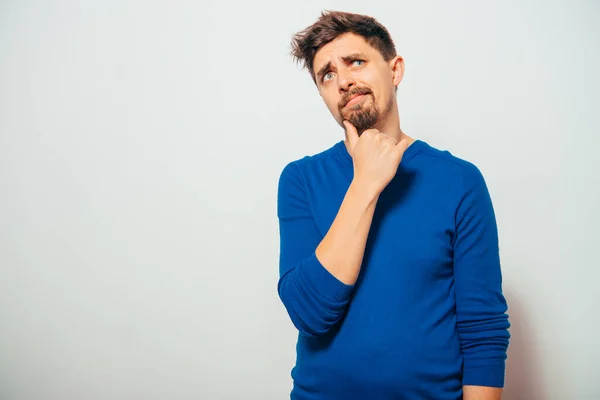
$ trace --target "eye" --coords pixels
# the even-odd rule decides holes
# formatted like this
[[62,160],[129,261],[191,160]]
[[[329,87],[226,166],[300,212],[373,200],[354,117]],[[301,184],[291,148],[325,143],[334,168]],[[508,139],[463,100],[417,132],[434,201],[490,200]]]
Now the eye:
[[361,64],[357,66],[360,66],[364,64],[364,60],[356,59],[358,60],[353,60],[352,64],[354,65],[358,65],[355,63],[361,63]]
[[326,81],[331,77],[333,73],[331,72],[329,72],[322,76],[324,77],[322,79],[324,83]]

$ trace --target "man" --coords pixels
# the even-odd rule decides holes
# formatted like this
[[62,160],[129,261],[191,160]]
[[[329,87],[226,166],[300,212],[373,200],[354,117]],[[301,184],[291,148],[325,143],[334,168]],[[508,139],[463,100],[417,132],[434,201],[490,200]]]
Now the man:
[[291,399],[323,399],[438,399],[493,400],[501,398],[509,333],[506,301],[502,293],[497,230],[493,208],[484,178],[476,166],[411,137],[401,130],[395,92],[404,74],[404,63],[386,29],[370,16],[328,11],[318,21],[293,37],[293,56],[310,71],[319,93],[336,121],[345,129],[345,139],[323,152],[288,163],[280,175],[278,194],[278,215],[280,226],[280,278],[277,290],[290,318],[299,331],[296,364],[291,373],[294,381]]

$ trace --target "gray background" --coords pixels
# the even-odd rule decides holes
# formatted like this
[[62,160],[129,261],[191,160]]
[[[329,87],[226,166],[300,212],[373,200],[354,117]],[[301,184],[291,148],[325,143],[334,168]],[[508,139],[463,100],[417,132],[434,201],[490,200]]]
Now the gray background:
[[290,371],[294,362],[296,333],[275,293],[278,276],[277,179],[286,162],[324,149],[343,137],[308,77],[288,56],[290,35],[312,23],[324,8],[372,14],[388,27],[406,61],[406,73],[398,94],[404,131],[478,165],[486,177],[497,211],[506,295],[509,301],[513,337],[509,354],[505,399],[600,399],[598,327],[598,236],[600,192],[598,147],[600,8],[599,1],[381,1],[367,6],[365,1],[252,2],[84,1],[3,1],[0,11],[0,400],[142,399],[285,399],[291,388]]

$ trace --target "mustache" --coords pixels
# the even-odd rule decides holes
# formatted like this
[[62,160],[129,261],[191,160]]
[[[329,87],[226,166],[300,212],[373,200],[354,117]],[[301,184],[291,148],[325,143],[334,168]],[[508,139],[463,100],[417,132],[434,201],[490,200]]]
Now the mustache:
[[343,96],[338,105],[341,110],[350,100],[353,96],[358,95],[368,95],[366,94],[372,95],[372,91],[370,89],[366,88],[357,88],[347,93]]

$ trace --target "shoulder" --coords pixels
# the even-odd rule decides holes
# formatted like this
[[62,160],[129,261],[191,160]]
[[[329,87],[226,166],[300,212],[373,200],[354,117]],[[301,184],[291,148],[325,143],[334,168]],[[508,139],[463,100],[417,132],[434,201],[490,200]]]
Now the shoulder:
[[329,167],[340,151],[339,145],[344,146],[343,142],[339,142],[320,152],[297,159],[291,161],[286,164],[279,175],[277,194],[278,211],[279,215],[287,215],[292,208],[306,208],[308,203],[309,189],[322,180],[323,175],[328,173],[333,169]]
[[322,169],[323,165],[329,164],[334,156],[339,153],[340,149],[339,147],[344,145],[343,142],[338,142],[326,149],[313,154],[302,157],[291,161],[286,164],[279,175],[279,183],[280,189],[291,183],[299,184],[298,183],[305,184],[306,176]]
[[419,152],[419,161],[420,165],[423,169],[436,175],[440,178],[445,178],[454,185],[462,187],[463,189],[475,185],[485,185],[483,174],[478,165],[472,161],[456,155],[449,150],[435,147],[426,142],[423,142]]

